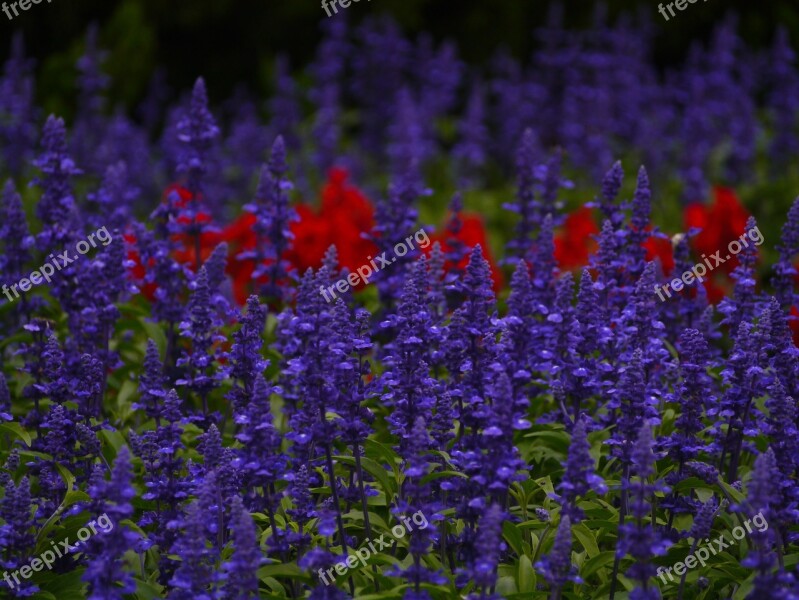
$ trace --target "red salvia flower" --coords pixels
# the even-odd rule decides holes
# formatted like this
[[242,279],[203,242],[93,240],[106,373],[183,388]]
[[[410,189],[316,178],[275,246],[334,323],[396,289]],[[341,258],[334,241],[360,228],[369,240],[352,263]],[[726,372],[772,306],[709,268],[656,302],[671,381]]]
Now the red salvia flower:
[[[710,256],[718,250],[724,251],[732,240],[739,238],[744,231],[750,214],[741,204],[734,191],[717,185],[714,189],[714,201],[713,205],[693,204],[686,206],[684,214],[685,229],[696,228],[702,229],[692,240],[693,249],[699,256],[703,254]],[[716,268],[727,274],[731,273],[738,263],[737,258],[732,258]]]
[[670,239],[660,236],[650,235],[643,246],[646,250],[646,261],[654,261],[656,258],[660,260],[661,266],[665,275],[670,275],[674,268],[675,264],[673,252],[673,246]]
[[578,269],[588,264],[590,255],[596,250],[597,244],[593,236],[599,233],[599,229],[594,221],[592,209],[586,207],[582,207],[568,215],[560,232],[554,238],[555,250],[555,256],[559,269],[565,271]]
[[504,279],[501,271],[498,267],[491,252],[483,220],[479,216],[461,212],[458,215],[460,223],[459,231],[446,230],[432,235],[430,244],[424,250],[425,254],[429,255],[435,242],[439,242],[442,252],[447,253],[452,249],[448,241],[457,241],[461,243],[466,253],[457,265],[447,261],[444,267],[446,271],[455,268],[463,271],[468,264],[472,249],[479,243],[483,251],[483,255],[490,265],[494,291],[498,292],[502,287]]
[[320,268],[325,253],[331,245],[335,245],[338,251],[339,265],[352,271],[369,262],[367,257],[375,255],[377,248],[374,243],[363,236],[374,228],[374,207],[359,189],[347,183],[349,175],[345,169],[335,168],[330,171],[328,180],[323,189],[321,206],[318,213],[305,204],[297,207],[300,220],[292,224],[292,232],[295,237],[293,246],[287,253],[286,257],[301,273],[310,268]]

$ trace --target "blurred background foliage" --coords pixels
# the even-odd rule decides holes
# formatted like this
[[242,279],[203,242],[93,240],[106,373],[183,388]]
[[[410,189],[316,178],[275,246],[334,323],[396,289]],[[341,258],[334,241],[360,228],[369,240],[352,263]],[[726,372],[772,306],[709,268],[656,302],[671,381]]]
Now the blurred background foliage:
[[[320,25],[327,17],[318,0],[54,0],[35,5],[10,22],[0,12],[0,61],[6,61],[13,32],[23,31],[27,54],[36,60],[37,102],[45,114],[56,113],[71,122],[77,103],[75,64],[84,50],[87,29],[93,22],[99,26],[99,45],[108,53],[102,69],[111,77],[107,109],[122,107],[133,117],[157,72],[165,78],[170,95],[160,101],[173,102],[189,90],[198,76],[204,76],[217,117],[225,118],[224,103],[241,85],[264,100],[272,93],[276,55],[288,55],[292,69],[302,82],[301,69],[311,61],[321,36]],[[523,61],[535,50],[534,30],[545,27],[553,2],[548,0],[362,0],[338,11],[354,25],[370,17],[389,13],[411,38],[426,32],[438,40],[450,39],[457,42],[461,57],[473,65],[486,65],[499,49],[508,49]],[[565,0],[564,20],[568,28],[589,28],[604,13],[611,22],[626,14],[653,28],[653,61],[663,72],[682,63],[693,44],[708,44],[714,27],[732,10],[738,17],[738,33],[752,49],[770,48],[778,25],[788,30],[794,48],[799,46],[799,0],[699,0],[667,22],[658,14],[656,0]],[[792,169],[777,180],[759,176],[757,183],[736,188],[744,204],[757,216],[767,238],[777,240],[786,213],[799,185],[799,169]],[[489,176],[488,189],[465,194],[466,206],[486,217],[496,249],[500,247],[513,217],[495,208],[513,194],[513,182],[501,171]],[[428,181],[437,193],[425,203],[422,218],[440,223],[454,189],[445,167],[427,169]],[[682,211],[680,203],[663,201],[653,204],[655,221],[670,232],[682,230]],[[566,171],[578,186],[563,194],[568,210],[582,204],[598,183],[579,172]],[[660,199],[679,197],[679,183],[673,179],[655,183]],[[638,156],[618,156],[629,166],[639,163]],[[628,177],[625,192],[632,193],[633,177]],[[761,160],[757,171],[765,174],[768,165]]]
[[[100,25],[100,43],[110,52],[104,69],[114,78],[110,96],[114,105],[135,106],[145,94],[155,67],[162,67],[173,94],[188,89],[199,74],[206,78],[214,102],[227,97],[241,84],[260,94],[268,94],[275,55],[280,51],[289,55],[292,66],[301,67],[310,60],[319,39],[319,23],[326,16],[318,0],[65,0],[35,5],[10,22],[0,13],[2,39],[0,59],[7,57],[11,35],[16,30],[23,30],[28,51],[37,61],[39,103],[47,110],[68,116],[74,112],[75,62],[80,54],[87,26],[94,21]],[[429,32],[439,39],[457,40],[463,58],[474,64],[485,63],[499,48],[508,47],[517,57],[528,57],[534,48],[533,29],[544,26],[551,2],[538,0],[362,0],[343,11],[354,24],[371,15],[389,12],[408,33]],[[663,68],[681,61],[693,42],[706,42],[713,27],[729,9],[739,14],[739,33],[754,48],[770,45],[777,24],[790,30],[793,44],[799,44],[799,2],[795,0],[713,0],[694,3],[667,23],[658,13],[655,0],[614,0],[603,5],[593,0],[568,0],[565,4],[566,24],[572,27],[589,27],[598,11],[606,10],[612,19],[623,13],[638,13],[655,25],[654,60]]]

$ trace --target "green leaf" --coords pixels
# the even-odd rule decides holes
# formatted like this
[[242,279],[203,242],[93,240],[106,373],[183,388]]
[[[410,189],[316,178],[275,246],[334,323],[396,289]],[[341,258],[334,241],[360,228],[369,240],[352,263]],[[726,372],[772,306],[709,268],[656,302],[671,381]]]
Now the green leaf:
[[392,589],[383,591],[381,587],[381,593],[362,595],[357,596],[359,600],[386,600],[394,598],[397,599],[402,598],[404,591],[410,586],[406,584],[403,584]]
[[286,590],[282,584],[276,579],[272,577],[265,577],[260,580],[271,590],[280,595],[275,597],[283,598],[287,596]]
[[[374,512],[369,510],[368,514],[371,527],[374,533],[375,530],[380,531],[388,531],[390,528],[383,518]],[[343,515],[344,518],[349,520],[349,521],[364,522],[362,510],[354,508],[347,513]]]
[[499,594],[503,596],[507,596],[518,592],[516,582],[513,577],[505,576],[507,577],[500,577],[497,582],[496,591]]
[[84,600],[86,597],[84,590],[88,585],[81,580],[86,568],[78,568],[69,572],[61,574],[50,571],[39,574],[33,579],[43,591],[55,593],[58,600]]
[[554,487],[549,476],[544,477],[534,480],[540,488],[544,490],[547,496],[554,495],[555,493]]
[[468,479],[467,475],[461,472],[455,471],[448,470],[444,471],[440,471],[434,472],[422,477],[421,481],[422,485],[444,477],[458,477]]
[[593,534],[584,523],[580,523],[572,527],[572,532],[580,542],[590,558],[596,557],[599,553],[599,549],[597,545]]
[[305,571],[301,569],[294,563],[285,563],[281,564],[266,565],[258,569],[257,575],[260,580],[263,580],[268,577],[288,577],[294,579],[299,579],[307,581],[311,581],[311,576]]
[[752,589],[754,582],[755,577],[758,573],[752,573],[746,580],[742,582],[732,597],[732,600],[745,600],[749,595]]
[[155,583],[146,581],[134,577],[136,584],[136,595],[138,600],[155,600],[163,598],[163,588]]
[[10,433],[24,441],[29,448],[32,442],[31,438],[27,431],[24,430],[21,425],[15,422],[4,422],[0,424],[0,432],[6,431],[4,432]]
[[783,562],[786,567],[796,565],[799,561],[799,553],[791,553],[793,554],[788,554],[784,556]]
[[586,580],[597,571],[603,567],[612,563],[615,556],[615,551],[605,551],[585,562],[580,572],[581,577]]
[[536,438],[544,442],[545,445],[564,454],[568,452],[570,441],[570,436],[564,431],[543,430],[525,434],[524,439]]
[[[123,381],[121,386],[116,395],[115,409],[124,419],[129,414],[133,412],[131,407],[134,398],[138,393],[138,386],[136,382],[128,379]],[[114,433],[121,437],[118,431],[108,432],[106,433]]]
[[521,532],[517,526],[509,521],[503,521],[503,536],[519,557],[523,555],[523,537]]
[[37,460],[51,461],[52,457],[48,454],[43,453],[34,451],[20,450],[19,453],[20,457],[23,458]]
[[[398,487],[395,479],[389,478],[388,472],[382,466],[372,459],[365,457],[361,457],[361,464],[362,468],[375,478],[375,479],[381,486],[387,498],[393,498],[397,491]],[[351,466],[355,466],[355,458],[347,456],[335,456],[334,460]]]
[[542,530],[547,527],[547,523],[535,519],[533,520],[524,521],[517,524],[517,528],[524,529]]
[[706,489],[712,490],[714,488],[707,484],[702,480],[697,477],[689,477],[679,482],[675,487],[674,485],[674,491],[679,492],[691,490]]
[[391,465],[395,465],[397,461],[397,456],[390,448],[372,439],[366,439],[363,444],[364,452],[371,458],[379,458]]
[[743,503],[745,499],[743,494],[725,482],[719,479],[718,483],[726,492],[736,503]]
[[78,490],[72,490],[67,492],[62,502],[53,514],[49,517],[40,530],[37,537],[37,547],[44,542],[49,532],[53,529],[63,513],[66,509],[80,502],[86,502],[91,500],[90,496],[83,492]]
[[119,431],[111,431],[106,429],[102,429],[98,432],[98,436],[106,441],[107,445],[114,449],[113,457],[117,455],[121,447],[125,445],[125,439]]
[[56,463],[56,467],[60,474],[66,485],[67,490],[71,491],[76,478],[68,469],[59,463]]
[[535,590],[536,580],[536,575],[531,561],[529,557],[524,554],[520,559],[518,569],[518,585],[519,591],[523,593],[526,592],[530,593]]
[[159,350],[159,354],[163,357],[166,351],[167,341],[163,330],[159,324],[148,320],[145,316],[141,316],[137,319],[149,338],[153,339]]

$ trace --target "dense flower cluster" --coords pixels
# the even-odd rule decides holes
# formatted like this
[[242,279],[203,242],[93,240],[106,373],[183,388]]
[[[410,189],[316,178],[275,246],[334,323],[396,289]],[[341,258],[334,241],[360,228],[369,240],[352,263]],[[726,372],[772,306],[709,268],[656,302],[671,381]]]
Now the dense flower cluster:
[[[770,278],[756,247],[743,252],[706,283],[657,302],[655,287],[757,224],[730,189],[717,186],[713,204],[704,203],[714,181],[740,183],[756,178],[757,138],[765,130],[772,165],[799,159],[797,73],[785,34],[778,36],[768,69],[742,47],[731,21],[720,25],[708,50],[697,48],[672,81],[661,81],[646,57],[647,33],[624,21],[579,33],[562,29],[554,13],[529,70],[500,54],[484,80],[466,68],[453,45],[407,40],[392,21],[367,20],[351,33],[343,19],[331,21],[308,78],[295,77],[281,58],[266,122],[249,99],[238,98],[232,124],[217,120],[201,78],[185,102],[167,111],[162,141],[150,145],[153,130],[104,109],[103,55],[91,30],[79,67],[80,108],[73,127],[33,106],[33,77],[19,37],[0,80],[1,172],[7,179],[0,194],[1,282],[9,284],[101,222],[120,235],[18,302],[0,307],[0,570],[13,574],[42,549],[72,535],[96,514],[106,513],[116,526],[23,582],[1,581],[2,597],[217,599],[382,597],[427,600],[442,598],[684,598],[685,583],[660,585],[655,569],[684,558],[691,544],[743,516],[762,512],[770,528],[711,561],[698,584],[712,588],[706,597],[799,598],[796,552],[799,539],[799,354],[790,330],[796,324],[799,199],[787,213]],[[670,240],[651,219],[661,175],[679,168],[685,230]],[[427,180],[438,159],[464,192],[480,188],[500,210],[482,217],[464,210],[464,194],[451,197],[447,215]],[[327,303],[318,292],[385,251],[395,264],[371,284]],[[318,577],[364,545],[386,537],[394,542],[332,585]],[[421,225],[434,233],[429,249],[394,255],[392,248]],[[481,188],[493,166],[515,171],[516,195]],[[614,159],[638,150],[646,161],[628,186],[629,162]],[[419,513],[429,525],[392,536],[407,515]],[[353,96],[359,128],[349,132],[341,116]],[[457,116],[456,141],[437,125]],[[587,201],[567,213],[568,200],[579,190]],[[439,160],[452,142],[451,161]]]

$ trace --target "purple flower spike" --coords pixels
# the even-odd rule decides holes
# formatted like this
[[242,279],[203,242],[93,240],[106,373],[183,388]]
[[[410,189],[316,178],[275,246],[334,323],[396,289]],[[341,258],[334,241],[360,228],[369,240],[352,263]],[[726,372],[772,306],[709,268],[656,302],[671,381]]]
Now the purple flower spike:
[[89,563],[82,579],[89,583],[89,600],[121,600],[128,594],[135,592],[136,585],[132,575],[123,568],[123,555],[134,548],[139,536],[121,522],[132,517],[134,510],[131,502],[137,495],[131,484],[132,474],[129,450],[122,446],[114,463],[110,481],[106,482],[103,476],[106,469],[99,466],[89,491],[92,498],[93,517],[99,517],[98,524],[103,528],[103,518],[109,522],[98,534],[90,539],[85,551],[89,558]]
[[40,178],[33,181],[44,190],[36,208],[36,213],[44,228],[37,236],[37,244],[40,250],[47,253],[66,244],[73,232],[71,227],[75,222],[75,200],[71,182],[73,177],[81,173],[70,156],[67,145],[66,128],[62,119],[50,115],[45,123],[42,136],[42,152],[33,163],[44,175]]
[[227,574],[227,580],[224,587],[224,597],[233,600],[256,600],[259,596],[259,580],[257,576],[257,572],[263,561],[256,534],[256,530],[253,520],[239,496],[234,496],[231,501],[230,511],[231,515],[230,525],[233,548],[233,553],[230,558],[223,566]]
[[563,515],[560,520],[551,552],[534,565],[540,570],[552,589],[552,597],[558,597],[561,589],[570,581],[580,583],[581,579],[576,575],[577,571],[572,562],[571,557],[572,542],[571,521],[568,515]]
[[596,474],[594,466],[594,461],[590,454],[590,445],[587,438],[586,418],[581,416],[575,425],[572,434],[572,438],[563,478],[558,488],[561,498],[560,502],[563,506],[563,515],[575,522],[579,522],[583,517],[583,511],[575,505],[578,497],[585,496],[591,489],[598,494],[606,493],[607,488],[602,477]]

